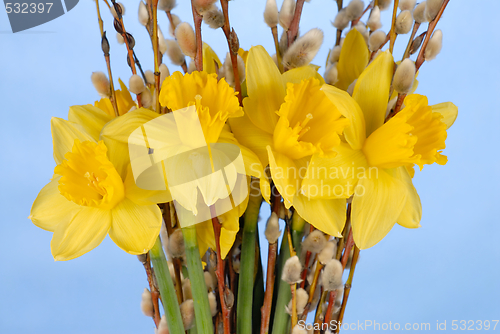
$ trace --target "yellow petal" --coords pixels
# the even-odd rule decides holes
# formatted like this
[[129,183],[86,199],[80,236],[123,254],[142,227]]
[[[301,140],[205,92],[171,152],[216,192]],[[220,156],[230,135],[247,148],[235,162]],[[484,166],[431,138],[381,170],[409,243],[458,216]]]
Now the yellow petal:
[[261,46],[255,46],[250,49],[246,64],[246,77],[248,97],[243,100],[245,112],[254,125],[272,135],[275,126],[278,120],[277,112],[284,100],[285,94],[285,86],[280,73],[274,62],[265,49]]
[[435,112],[439,113],[444,117],[440,120],[447,126],[447,129],[451,127],[454,123],[457,117],[458,113],[458,107],[451,102],[445,102],[443,103],[437,104],[430,106],[432,107],[432,111]]
[[208,73],[216,73],[216,65],[218,67],[217,68],[221,68],[222,64],[217,55],[207,43],[203,42],[203,70]]
[[342,90],[346,90],[353,81],[358,78],[365,68],[368,63],[369,57],[369,53],[367,45],[364,38],[360,32],[353,28],[346,36],[341,51],[339,61],[337,66],[338,72],[338,77],[339,81],[334,85]]
[[360,107],[352,97],[348,93],[330,85],[324,84],[321,89],[326,95],[335,105],[340,113],[349,120],[349,125],[344,130],[344,136],[346,140],[351,146],[354,149],[361,149],[366,138],[365,123],[363,113]]
[[370,168],[362,151],[351,149],[349,145],[345,144],[335,147],[331,153],[323,155],[317,154],[313,155],[306,174],[302,182],[301,193],[309,198],[349,198],[353,193],[359,177],[363,177],[365,173],[369,173]]
[[70,107],[68,115],[68,120],[80,124],[96,141],[99,139],[99,135],[104,125],[112,119],[112,117],[102,110],[91,105],[83,105],[79,106],[74,106]]
[[56,228],[53,235],[51,243],[51,251],[53,256],[56,261],[64,261],[73,259],[82,255],[90,251],[99,245],[105,237],[111,225],[111,211],[97,208],[87,207],[83,207],[70,219],[61,222]]
[[[236,238],[236,236],[239,230],[239,220],[240,216],[239,211],[243,211],[237,207],[220,216],[219,220],[222,225],[221,231],[220,240],[221,253],[222,259],[225,259],[232,247]],[[246,209],[246,205],[241,205],[244,206]]]
[[309,199],[297,193],[292,204],[301,217],[318,229],[331,236],[340,237],[346,220],[346,199]]
[[160,209],[157,205],[142,206],[134,203],[130,200],[126,198],[111,211],[112,217],[112,222],[109,234],[111,238],[120,248],[128,253],[135,255],[146,253],[152,248],[160,232],[162,217]]
[[397,222],[400,225],[407,228],[417,228],[421,226],[420,222],[422,215],[422,208],[420,198],[413,184],[410,176],[406,168],[404,166],[396,169],[395,177],[405,184],[406,188],[407,186],[408,195],[406,203]]
[[142,108],[128,113],[120,117],[114,119],[106,125],[103,129],[100,136],[108,149],[109,158],[119,173],[122,179],[126,179],[127,167],[130,162],[128,146],[128,138],[132,132],[145,123],[160,116],[160,115],[152,111]]
[[268,133],[254,125],[249,119],[246,112],[244,116],[236,118],[232,118],[228,120],[231,130],[240,144],[246,147],[256,154],[264,167],[268,165],[267,145],[272,145],[272,134]]
[[311,65],[295,68],[294,68],[282,74],[283,81],[287,83],[291,83],[298,84],[303,80],[311,78],[315,78],[320,81],[320,85],[323,85],[325,83],[323,78],[321,76],[317,71],[316,66]]
[[124,183],[125,187],[125,196],[131,200],[135,203],[139,205],[150,205],[158,203],[166,203],[172,201],[172,197],[167,186],[166,189],[168,190],[148,190],[141,188],[139,188],[134,180],[133,173],[129,164],[126,178]]
[[51,127],[53,143],[53,153],[55,162],[59,165],[64,159],[64,155],[69,152],[71,152],[76,138],[82,142],[87,141],[91,141],[95,142],[91,135],[86,132],[83,126],[76,123],[64,120],[59,118],[53,117],[51,120]]
[[71,217],[73,213],[79,210],[80,206],[62,196],[58,188],[60,177],[57,177],[43,187],[32,205],[30,217],[29,217],[35,225],[45,230],[54,231],[59,223]]
[[379,168],[377,173],[375,173],[359,180],[352,203],[352,207],[351,218],[354,240],[357,246],[361,249],[370,248],[382,240],[392,228],[399,217],[405,205],[408,195],[408,191],[406,185],[394,176],[396,170],[392,169],[383,170]]
[[[120,115],[127,113],[132,107],[136,106],[134,101],[126,86],[119,77],[119,83],[122,90],[115,90],[115,95],[117,103],[117,107]],[[114,109],[109,98],[103,98],[100,100],[95,102],[94,106],[102,110],[108,114],[112,118],[116,117]]]
[[366,124],[366,136],[368,136],[384,123],[390,88],[392,80],[394,64],[393,57],[389,51],[385,51],[376,58],[363,72],[359,77],[354,88],[353,97],[362,109]]

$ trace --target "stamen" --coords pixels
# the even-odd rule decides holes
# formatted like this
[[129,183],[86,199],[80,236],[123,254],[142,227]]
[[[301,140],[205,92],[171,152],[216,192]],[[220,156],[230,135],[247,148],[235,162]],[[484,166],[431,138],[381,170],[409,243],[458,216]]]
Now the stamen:
[[99,185],[99,178],[98,176],[97,178],[93,172],[92,173],[86,172],[84,176],[86,177],[89,182],[87,185],[98,193],[102,196],[104,197],[107,193],[105,189]]
[[305,118],[302,122],[298,122],[292,129],[294,133],[297,133],[299,139],[306,133],[310,130],[310,127],[305,127],[309,122],[309,121],[313,119],[313,115],[310,113],[308,113]]

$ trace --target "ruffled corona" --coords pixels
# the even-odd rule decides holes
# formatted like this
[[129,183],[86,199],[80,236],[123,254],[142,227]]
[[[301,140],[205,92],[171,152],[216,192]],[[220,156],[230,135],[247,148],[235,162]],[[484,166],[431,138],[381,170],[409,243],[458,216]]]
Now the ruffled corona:
[[160,94],[160,103],[173,111],[187,107],[192,105],[196,105],[198,114],[205,137],[206,141],[211,143],[216,142],[227,119],[231,117],[238,117],[243,115],[243,110],[239,105],[238,100],[234,91],[224,80],[217,81],[217,75],[196,71],[192,73],[183,75],[179,72],[174,73],[164,81]]
[[408,96],[405,100],[406,107],[390,120],[371,134],[366,140],[363,150],[370,165],[383,168],[393,168],[401,166],[409,166],[416,164],[422,169],[424,164],[431,164],[435,162],[442,165],[446,164],[448,158],[440,153],[445,148],[446,130],[446,125],[442,121],[443,116],[440,113],[432,111],[432,107],[428,105],[427,99],[425,96],[413,94]]
[[59,190],[63,196],[79,205],[99,208],[104,209],[111,209],[124,199],[124,185],[122,180],[115,168],[106,155],[107,149],[103,142],[96,143],[89,141],[81,142],[76,138],[73,148],[71,152],[66,153],[65,160],[54,169],[54,173],[62,176],[59,181]]
[[321,89],[319,80],[312,78],[306,80],[302,80],[299,84],[288,83],[285,101],[278,112],[280,117],[274,132],[273,143],[274,141],[274,149],[292,159],[299,159],[313,154],[317,152],[324,152],[339,144],[340,140],[339,136],[348,124],[348,120],[344,118],[335,106]]

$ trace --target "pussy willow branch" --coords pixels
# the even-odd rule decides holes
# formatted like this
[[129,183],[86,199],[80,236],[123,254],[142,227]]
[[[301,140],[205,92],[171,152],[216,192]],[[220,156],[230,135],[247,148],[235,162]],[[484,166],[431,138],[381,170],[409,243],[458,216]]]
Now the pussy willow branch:
[[307,303],[304,309],[303,313],[301,317],[302,320],[305,320],[310,309],[314,296],[316,290],[319,277],[321,271],[324,266],[318,261],[316,264],[316,268],[314,273],[313,280],[310,287],[309,294],[309,298]]
[[[306,279],[307,275],[307,270],[312,253],[308,250],[307,251],[305,256],[304,267],[304,268],[301,274],[301,277],[302,281],[300,285],[301,288],[305,288]],[[310,225],[310,229],[309,233],[311,233],[315,230],[314,229],[313,225]]]
[[[337,29],[336,35],[336,39],[335,46],[336,46],[340,45],[341,35],[342,35],[342,31],[341,29]],[[343,6],[343,0],[337,0],[338,13],[339,12],[342,10]]]
[[[117,118],[119,116],[119,112],[116,101],[116,97],[112,75],[109,53],[104,52],[104,55],[107,67],[110,85],[110,91],[111,95],[110,97],[110,101],[113,107],[115,115]],[[98,0],[96,0],[96,8],[101,37],[101,39],[105,38],[105,33],[103,29],[103,22],[100,13],[99,3]],[[101,42],[102,44],[102,39]]]
[[153,279],[154,274],[151,265],[150,261],[150,257],[148,253],[144,254],[144,261],[141,261],[144,267],[146,273],[149,286],[153,303],[153,315],[152,317],[156,327],[158,328],[160,320],[159,304],[158,300],[160,296],[158,291],[154,283],[154,277]]
[[[340,310],[339,317],[337,323],[337,324],[341,324],[343,320],[344,315],[347,302],[350,292],[352,285],[353,278],[360,251],[358,247],[354,245],[354,250],[349,274],[348,279],[345,285],[344,294]],[[340,326],[337,326],[335,333],[339,333],[340,329]]]
[[161,110],[159,99],[160,87],[160,76],[159,67],[161,62],[159,52],[158,26],[157,13],[158,0],[147,0],[147,4],[149,15],[151,19],[152,26],[151,37],[153,47],[154,59],[154,69],[155,85],[156,87],[154,91],[155,93],[155,109],[159,114]]
[[224,24],[222,28],[227,40],[233,70],[235,83],[235,89],[238,93],[238,97],[240,105],[242,106],[242,101],[243,99],[239,75],[237,61],[237,54],[239,46],[235,46],[235,38],[237,41],[237,37],[234,29],[231,30],[229,19],[228,8],[228,0],[220,0],[223,13],[224,17]]
[[416,34],[419,28],[421,23],[417,22],[415,22],[413,26],[412,32],[409,39],[408,43],[402,58],[402,61],[410,56],[410,50]]
[[279,43],[277,26],[275,26],[271,28],[271,30],[275,46],[276,54],[277,59],[278,67],[281,73],[283,73],[282,55],[281,54],[279,47]]
[[336,298],[337,292],[336,290],[332,290],[334,291],[329,291],[328,295],[329,297],[328,305],[325,316],[324,323],[329,324],[332,319],[333,315],[333,310]]
[[199,71],[203,71],[203,57],[202,53],[203,49],[201,29],[202,20],[203,20],[202,16],[199,14],[194,5],[194,0],[191,0],[191,4],[194,23],[195,28],[196,48],[196,52],[194,60],[196,68]]
[[359,17],[351,21],[351,28],[355,26],[360,20],[368,11],[369,10],[373,8],[373,2],[370,2],[368,5]]
[[303,7],[305,0],[297,0],[294,15],[289,27],[289,29],[287,32],[287,37],[288,47],[290,47],[293,42],[294,42],[296,38],[298,33],[299,25],[300,20]]
[[400,0],[394,0],[393,14],[392,18],[392,22],[390,32],[390,43],[389,50],[391,53],[392,55],[394,47],[397,35],[395,31],[395,25],[397,16],[397,12],[399,1]]

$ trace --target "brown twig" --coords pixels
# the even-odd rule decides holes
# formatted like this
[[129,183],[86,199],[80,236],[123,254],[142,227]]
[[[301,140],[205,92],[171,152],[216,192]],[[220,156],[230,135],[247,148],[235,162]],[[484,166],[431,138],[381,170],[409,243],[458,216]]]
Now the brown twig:
[[142,263],[145,269],[150,290],[153,303],[153,319],[157,328],[158,328],[160,320],[160,316],[159,305],[158,300],[160,296],[159,292],[154,283],[154,279],[153,276],[154,274],[151,265],[148,252],[145,254],[146,258],[144,262],[142,262]]
[[[307,270],[312,253],[308,250],[306,253],[304,263],[304,268],[302,272],[301,277],[302,281],[300,286],[301,288],[305,288],[305,284],[307,275]],[[312,225],[310,225],[310,229],[309,233],[310,233],[314,231],[314,226]]]
[[399,1],[400,0],[394,0],[393,14],[392,19],[391,29],[389,33],[390,37],[390,43],[389,50],[391,53],[392,55],[394,47],[397,35],[395,31],[395,25],[397,16],[397,12]]
[[201,26],[203,18],[202,17],[198,12],[195,7],[194,4],[194,0],[191,0],[191,4],[192,10],[195,29],[195,36],[197,45],[196,48],[196,52],[194,60],[196,67],[197,71],[203,71],[203,56],[202,54],[203,48],[201,30]]
[[[342,33],[342,30],[338,29],[337,28],[336,35],[336,39],[335,46],[341,45],[340,44],[341,37]],[[343,6],[343,0],[337,0],[338,13],[339,12],[342,10]]]
[[[352,284],[354,274],[359,255],[360,249],[356,246],[354,246],[354,251],[350,270],[347,282],[346,281],[343,298],[339,314],[339,318],[338,319],[337,324],[341,324],[343,320],[343,318],[345,311],[346,306]],[[340,326],[337,326],[335,333],[339,333],[340,329]]]
[[341,261],[343,269],[345,269],[346,265],[350,255],[351,250],[354,245],[354,242],[352,232],[352,227],[349,231],[348,237],[343,255],[342,256]]
[[324,323],[329,324],[332,318],[333,314],[333,307],[335,303],[337,292],[338,291],[334,290],[329,292],[329,298],[328,305],[325,316]]
[[283,73],[283,69],[282,58],[279,46],[279,42],[278,35],[277,26],[273,27],[271,29],[275,46],[276,54],[278,65],[278,67],[281,73]]
[[321,321],[320,323],[320,319],[322,316],[323,310],[323,306],[325,302],[328,295],[328,291],[323,291],[323,288],[321,288],[321,297],[317,307],[315,316],[314,321],[314,325],[315,331],[314,329],[314,334],[318,334],[320,326],[316,326],[317,323],[318,325],[323,322]]
[[402,61],[410,56],[410,50],[411,49],[414,38],[419,28],[421,23],[417,22],[415,22],[413,26],[412,32],[409,39],[408,43],[402,58]]
[[215,208],[213,206],[210,208],[212,217],[212,221],[216,246],[217,262],[216,277],[217,275],[219,295],[222,311],[223,322],[224,328],[224,334],[230,334],[230,314],[231,310],[227,307],[225,299],[226,288],[225,281],[225,263],[221,257],[220,239],[221,229],[221,225],[219,221],[215,212]]
[[[172,260],[174,268],[175,278],[175,287],[177,298],[180,305],[183,301],[182,281],[180,274],[180,267],[181,269],[180,259],[174,258]],[[165,203],[162,208],[163,208],[162,216],[164,221],[168,236],[172,235],[174,231],[172,227],[172,218],[171,209],[169,203]]]
[[444,11],[446,7],[450,0],[444,0],[440,9],[435,18],[430,22],[428,27],[426,36],[421,47],[419,54],[415,63],[416,67],[417,72],[425,60],[424,57],[425,50],[431,37],[434,30]]
[[158,0],[147,0],[148,9],[150,20],[150,24],[152,20],[153,27],[150,33],[151,39],[153,45],[154,61],[154,70],[155,84],[156,88],[154,92],[155,92],[155,110],[159,113],[161,110],[159,99],[160,87],[160,76],[159,67],[161,62],[160,59],[159,45],[158,32],[157,12]]
[[223,13],[224,17],[224,24],[222,28],[227,40],[230,55],[234,74],[235,85],[235,89],[238,94],[239,103],[242,107],[242,100],[243,98],[241,89],[241,85],[239,75],[237,62],[237,58],[239,46],[238,38],[234,30],[230,28],[228,9],[228,0],[220,0]]
[[287,36],[288,48],[294,42],[296,38],[298,33],[299,25],[300,20],[303,7],[305,0],[297,0],[294,15],[289,27],[289,29],[287,32]]
[[302,314],[301,319],[306,319],[313,300],[314,296],[317,286],[317,284],[319,277],[321,271],[324,266],[318,261],[316,265],[316,267],[312,283],[311,284],[309,292],[309,298],[307,303]]

